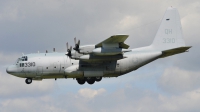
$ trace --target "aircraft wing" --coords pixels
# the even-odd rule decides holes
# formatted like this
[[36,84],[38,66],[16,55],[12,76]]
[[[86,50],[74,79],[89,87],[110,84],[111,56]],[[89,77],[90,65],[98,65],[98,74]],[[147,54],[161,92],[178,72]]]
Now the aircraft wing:
[[95,45],[96,48],[101,47],[106,48],[113,47],[117,47],[127,49],[129,48],[129,45],[125,44],[124,42],[128,37],[128,35],[114,35],[105,40]]
[[113,60],[117,60],[125,58],[127,58],[123,56],[123,53],[128,52],[130,52],[129,45],[125,44],[124,42],[128,37],[128,35],[113,35],[107,39],[95,45],[89,46],[81,46],[79,52],[80,53],[73,53],[71,57],[73,59],[79,60],[92,61]]

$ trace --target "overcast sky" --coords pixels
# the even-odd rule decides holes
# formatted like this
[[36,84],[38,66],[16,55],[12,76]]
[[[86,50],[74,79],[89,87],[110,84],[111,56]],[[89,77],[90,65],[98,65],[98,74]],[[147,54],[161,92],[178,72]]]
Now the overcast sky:
[[[100,112],[108,112],[112,111],[119,112],[128,112],[132,111],[137,112],[185,112],[200,112],[200,59],[199,61],[200,54],[199,50],[200,46],[200,0],[103,0],[36,0],[0,0],[0,112],[21,112],[50,111],[71,112],[84,111],[91,112],[95,111]],[[192,47],[189,52],[162,59],[157,60],[137,70],[116,78],[105,78],[100,82],[93,85],[79,85],[74,79],[59,79],[56,81],[52,79],[40,81],[34,81],[29,85],[25,84],[25,79],[15,77],[6,73],[6,67],[11,64],[24,53],[36,53],[37,51],[44,52],[47,50],[51,52],[55,46],[57,52],[66,52],[65,43],[68,42],[73,45],[73,38],[76,37],[81,40],[81,45],[90,44],[96,44],[112,35],[119,34],[128,34],[129,36],[126,42],[131,48],[135,48],[150,45],[153,40],[165,11],[169,6],[176,7],[180,14],[184,37],[187,45]]]

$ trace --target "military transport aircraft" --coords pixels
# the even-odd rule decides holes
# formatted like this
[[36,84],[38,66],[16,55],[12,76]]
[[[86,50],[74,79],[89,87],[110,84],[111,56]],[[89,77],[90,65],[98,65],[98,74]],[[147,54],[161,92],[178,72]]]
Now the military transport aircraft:
[[183,37],[181,24],[180,19],[178,12],[176,8],[169,7],[166,11],[156,35],[154,40],[152,44],[148,46],[139,48],[132,49],[128,49],[129,45],[125,44],[124,42],[128,37],[128,35],[114,35],[103,41],[99,43],[94,45],[90,45],[80,46],[80,40],[77,42],[75,37],[75,46],[73,49],[66,44],[67,48],[67,53],[59,53],[55,52],[49,53],[48,52],[44,53],[28,54],[21,57],[17,59],[16,63],[10,66],[6,69],[7,73],[11,74],[18,77],[26,78],[25,82],[28,84],[32,83],[32,80],[52,79],[63,78],[75,78],[79,84],[83,85],[86,81],[89,85],[90,84],[101,81],[103,77],[117,77],[137,69],[157,59],[162,58],[180,53],[186,52],[192,46],[186,46]]

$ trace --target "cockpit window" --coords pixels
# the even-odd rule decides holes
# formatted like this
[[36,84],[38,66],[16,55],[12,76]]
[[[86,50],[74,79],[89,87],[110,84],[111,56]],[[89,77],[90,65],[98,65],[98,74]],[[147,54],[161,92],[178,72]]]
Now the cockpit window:
[[28,61],[28,57],[26,56],[22,56],[21,61]]
[[21,61],[28,61],[28,57],[26,56],[22,56],[22,57],[17,59],[15,63],[16,64],[17,64]]

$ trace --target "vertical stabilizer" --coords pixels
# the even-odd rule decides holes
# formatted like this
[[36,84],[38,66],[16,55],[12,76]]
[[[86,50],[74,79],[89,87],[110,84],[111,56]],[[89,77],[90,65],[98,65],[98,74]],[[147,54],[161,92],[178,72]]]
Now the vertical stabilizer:
[[180,47],[184,47],[185,45],[184,39],[183,38],[182,29],[181,25],[180,18],[178,11],[176,8],[169,7],[166,11],[161,23],[158,30],[154,40],[151,46],[155,49],[162,50],[162,51],[166,50]]

